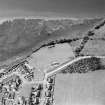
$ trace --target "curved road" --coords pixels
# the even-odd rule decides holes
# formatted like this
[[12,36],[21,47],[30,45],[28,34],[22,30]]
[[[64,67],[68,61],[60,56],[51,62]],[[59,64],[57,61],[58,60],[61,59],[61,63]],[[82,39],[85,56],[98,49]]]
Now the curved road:
[[[49,71],[45,74],[45,79],[44,77],[43,85],[47,84],[47,78],[57,74],[59,72],[64,69],[68,66],[82,59],[84,59],[94,57],[102,59],[105,59],[105,56],[80,56],[82,57],[78,57],[70,61],[68,61],[64,63],[61,65],[60,65],[57,67]],[[45,96],[43,94],[42,98],[43,100],[40,104],[40,105],[44,105],[45,99],[44,101]],[[44,87],[44,92],[46,90]],[[53,94],[54,96],[54,92],[53,90]],[[55,79],[54,78],[54,80],[55,80]],[[53,97],[53,96],[52,95],[52,97]]]
[[55,74],[64,69],[68,66],[82,59],[94,57],[102,59],[103,58],[105,58],[105,56],[80,56],[82,57],[78,57],[72,60],[73,61],[68,61],[57,67],[51,70],[46,73],[45,78],[47,78]]

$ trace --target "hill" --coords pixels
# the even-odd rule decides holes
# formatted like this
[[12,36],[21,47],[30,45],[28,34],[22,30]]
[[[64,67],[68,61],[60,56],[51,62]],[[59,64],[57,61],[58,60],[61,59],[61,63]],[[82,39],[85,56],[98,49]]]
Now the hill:
[[16,57],[18,57],[26,55],[33,51],[35,51],[45,44],[48,43],[50,43],[52,41],[59,41],[63,39],[67,39],[71,40],[71,41],[76,39],[77,40],[82,39],[84,35],[84,33],[91,29],[93,26],[102,20],[102,18],[97,18],[93,19],[75,20],[68,19],[54,20],[34,19],[15,19],[11,21],[5,21],[1,24],[0,25],[0,61],[2,65],[2,62],[6,62],[6,61],[10,60],[9,62],[14,59],[15,61]]

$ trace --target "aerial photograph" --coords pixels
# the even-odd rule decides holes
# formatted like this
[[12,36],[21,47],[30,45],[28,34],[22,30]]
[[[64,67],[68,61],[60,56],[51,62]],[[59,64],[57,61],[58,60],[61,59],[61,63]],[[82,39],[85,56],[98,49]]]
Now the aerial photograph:
[[0,105],[105,105],[105,1],[103,0],[0,0]]

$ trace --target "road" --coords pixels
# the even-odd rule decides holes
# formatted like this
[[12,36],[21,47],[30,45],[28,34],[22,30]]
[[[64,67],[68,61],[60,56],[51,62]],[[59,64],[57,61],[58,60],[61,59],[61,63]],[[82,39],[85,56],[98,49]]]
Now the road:
[[[57,67],[51,70],[46,73],[45,78],[47,78],[59,72],[64,69],[68,66],[82,59],[94,57],[92,56],[80,56],[82,57],[78,57],[72,60],[73,61],[68,61]],[[105,58],[105,56],[93,56],[99,58],[101,58],[99,59]]]

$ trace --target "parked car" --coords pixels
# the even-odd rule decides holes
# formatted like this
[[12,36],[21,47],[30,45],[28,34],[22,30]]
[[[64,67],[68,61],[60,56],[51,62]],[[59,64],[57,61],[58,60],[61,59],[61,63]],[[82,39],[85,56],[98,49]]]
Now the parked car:
[[47,85],[47,90],[52,91],[53,89],[53,85]]
[[50,98],[52,95],[51,91],[46,91],[45,94],[45,96]]
[[49,78],[48,77],[47,82],[53,84],[54,82],[53,78]]

